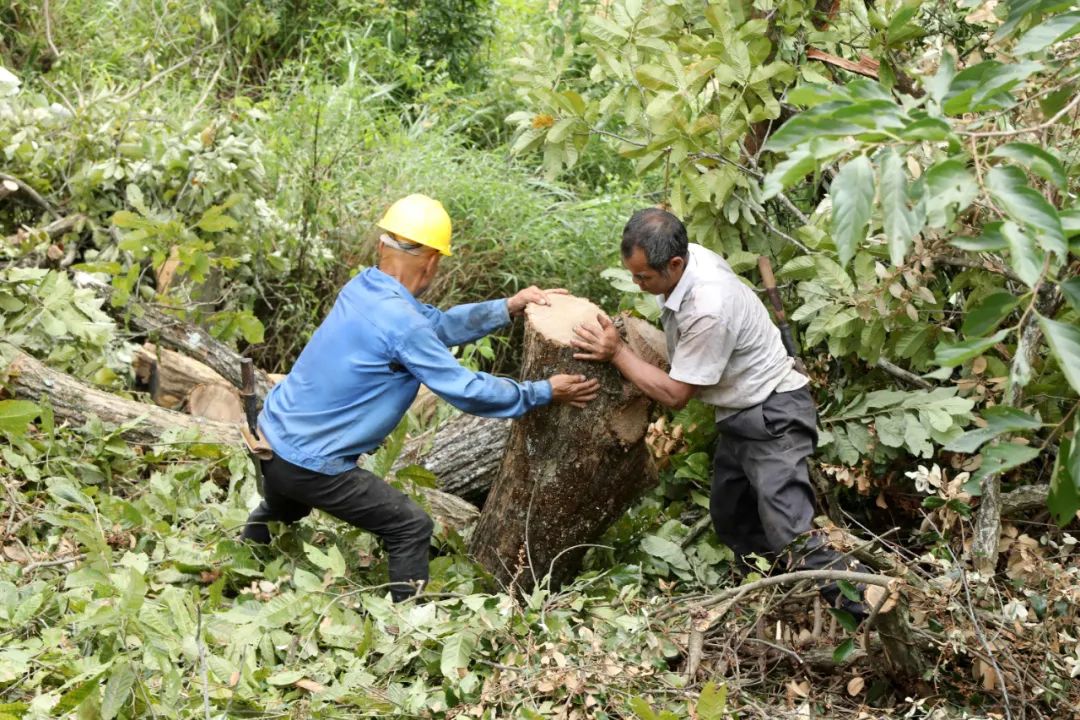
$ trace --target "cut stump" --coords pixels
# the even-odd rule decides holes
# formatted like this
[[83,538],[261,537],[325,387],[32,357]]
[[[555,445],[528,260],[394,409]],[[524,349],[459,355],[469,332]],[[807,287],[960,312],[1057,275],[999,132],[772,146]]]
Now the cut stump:
[[[477,560],[502,584],[527,591],[549,574],[552,589],[560,586],[576,573],[587,547],[647,489],[656,484],[656,470],[644,441],[652,402],[609,364],[574,360],[570,342],[576,324],[594,322],[601,309],[587,300],[570,296],[553,296],[551,306],[528,305],[522,374],[527,378],[545,378],[558,373],[581,374],[601,380],[600,396],[585,409],[555,404],[536,410],[513,422],[500,468],[471,539],[471,550]],[[653,348],[655,353],[639,352],[658,365],[662,363],[663,334],[643,320],[623,317],[619,323],[628,342],[636,348]]]

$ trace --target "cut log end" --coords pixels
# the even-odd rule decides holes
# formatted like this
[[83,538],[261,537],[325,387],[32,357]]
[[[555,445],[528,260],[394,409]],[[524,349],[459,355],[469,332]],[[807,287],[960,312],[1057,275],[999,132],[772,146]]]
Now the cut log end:
[[568,295],[549,295],[550,305],[529,304],[526,308],[525,313],[530,327],[547,341],[561,347],[570,347],[574,334],[574,327],[586,323],[597,324],[597,318],[602,312],[598,306],[586,299]]
[[222,383],[209,383],[196,386],[187,397],[188,412],[192,415],[222,422],[242,424],[246,421],[242,402],[238,392],[228,384]]

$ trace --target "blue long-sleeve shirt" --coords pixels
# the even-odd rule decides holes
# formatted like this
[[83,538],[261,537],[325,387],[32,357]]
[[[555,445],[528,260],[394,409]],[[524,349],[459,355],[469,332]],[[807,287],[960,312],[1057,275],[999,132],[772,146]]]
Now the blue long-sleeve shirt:
[[259,418],[259,426],[275,452],[291,463],[322,474],[339,474],[354,467],[359,455],[373,451],[397,425],[413,401],[421,383],[464,412],[490,417],[515,417],[552,401],[549,381],[518,382],[463,368],[447,348],[481,338],[510,321],[506,299],[461,305],[444,312],[420,302],[395,279],[373,267],[357,274],[342,290],[328,316],[319,327],[284,380],[270,390]]

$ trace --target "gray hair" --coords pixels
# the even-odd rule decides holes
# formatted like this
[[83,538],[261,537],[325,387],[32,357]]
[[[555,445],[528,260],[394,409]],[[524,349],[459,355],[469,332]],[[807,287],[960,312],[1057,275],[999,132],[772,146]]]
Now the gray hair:
[[669,263],[675,257],[686,258],[688,253],[688,238],[685,226],[675,215],[658,208],[649,208],[635,212],[625,226],[622,234],[621,251],[623,257],[628,258],[638,246],[643,250],[648,264],[652,269],[662,272],[666,271]]

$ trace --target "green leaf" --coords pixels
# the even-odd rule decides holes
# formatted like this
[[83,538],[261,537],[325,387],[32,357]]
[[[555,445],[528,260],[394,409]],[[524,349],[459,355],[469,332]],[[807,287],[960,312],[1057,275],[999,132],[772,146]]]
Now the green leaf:
[[967,169],[966,163],[957,158],[934,164],[924,175],[927,221],[931,227],[944,227],[951,219],[951,212],[959,213],[966,209],[977,196],[979,192],[979,188],[972,173]]
[[641,549],[648,554],[665,562],[678,569],[689,570],[690,565],[682,549],[678,544],[657,535],[651,534],[645,536],[641,542]]
[[202,216],[196,225],[200,229],[206,232],[214,233],[236,228],[238,226],[238,222],[230,216],[223,214],[223,208],[220,206],[211,206]]
[[698,720],[723,720],[726,713],[726,704],[728,691],[726,684],[722,684],[718,687],[711,681],[705,684],[695,705],[695,715]]
[[276,686],[291,686],[297,681],[305,678],[305,672],[297,670],[284,670],[275,673],[267,677],[266,681],[269,685]]
[[7,432],[17,436],[25,433],[28,424],[38,417],[41,411],[40,407],[32,402],[24,400],[0,400],[0,431]]
[[1020,279],[1028,286],[1034,288],[1042,275],[1045,257],[1035,244],[1016,223],[1009,221],[1002,224],[1001,231],[1008,243],[1010,252],[1010,265]]
[[1013,50],[1014,54],[1019,55],[1033,54],[1041,51],[1053,44],[1073,36],[1080,32],[1080,12],[1072,12],[1055,16],[1034,27],[1023,35],[1019,40]]
[[1063,10],[1070,9],[1073,4],[1072,0],[1014,0],[1008,3],[1008,13],[1005,22],[1000,26],[991,41],[996,43],[1011,35],[1024,21],[1033,16],[1041,16]]
[[984,447],[981,452],[982,458],[982,463],[977,471],[973,475],[970,484],[976,487],[987,476],[993,474],[1002,474],[1027,463],[1039,456],[1041,452],[1040,448],[1009,442],[1000,442],[995,445]]
[[953,367],[980,355],[998,343],[1004,341],[1010,333],[1011,329],[1000,330],[994,336],[978,338],[957,343],[940,343],[935,350],[934,362],[938,365],[944,367]]
[[1035,62],[1023,62],[1004,64],[994,60],[988,60],[964,69],[953,78],[949,91],[942,106],[944,113],[955,116],[978,111],[1006,107],[1014,101],[1011,91],[1033,74],[1043,69],[1043,64]]
[[[105,673],[96,673],[78,683],[63,693],[58,704],[52,709],[51,716],[56,717],[62,717],[75,710],[90,697],[96,694],[101,686],[101,676]],[[0,720],[5,717],[4,712],[7,708],[0,704]]]
[[1067,183],[1067,177],[1063,166],[1059,158],[1049,150],[1029,143],[1013,142],[996,148],[990,157],[1009,159],[1019,164],[1034,174],[1052,183],[1060,189],[1065,190]]
[[478,639],[476,634],[471,631],[463,629],[447,639],[443,646],[440,663],[441,674],[445,677],[455,681],[459,679],[458,670],[467,668],[472,655],[476,648]]
[[1035,230],[1040,246],[1045,250],[1064,258],[1068,252],[1060,219],[1057,212],[1043,196],[1028,185],[1024,173],[1016,167],[1003,167],[999,166],[991,169],[987,174],[987,186],[991,195],[1004,210],[1018,223],[1022,223]]
[[785,263],[779,270],[777,274],[785,279],[794,280],[809,280],[815,277],[815,270],[816,266],[814,256],[810,255],[800,255]]
[[825,254],[814,256],[814,265],[817,272],[816,277],[829,288],[837,291],[844,296],[849,296],[855,292],[855,285],[847,271]]
[[128,203],[137,210],[141,215],[146,216],[150,214],[145,202],[144,197],[139,187],[133,183],[129,183],[126,188],[126,198]]
[[236,318],[237,324],[246,342],[253,345],[263,343],[265,336],[265,329],[262,323],[255,316],[248,313],[241,313]]
[[880,199],[882,207],[885,232],[889,243],[890,260],[894,266],[901,266],[915,236],[920,232],[925,219],[920,212],[908,207],[908,184],[902,160],[891,147],[883,152],[880,164]]
[[1080,509],[1080,417],[1074,423],[1072,438],[1064,438],[1060,444],[1058,454],[1047,500],[1048,507],[1055,521],[1063,527],[1073,520]]
[[986,427],[979,428],[964,433],[948,443],[943,449],[953,452],[974,453],[986,442],[1005,433],[1011,432],[1036,430],[1042,427],[1043,423],[1036,418],[1018,409],[1002,405],[984,409],[982,413],[983,419],[987,422]]
[[436,475],[429,470],[419,465],[413,464],[394,472],[394,474],[397,479],[409,482],[418,487],[431,488],[438,488],[438,479]]
[[861,602],[862,599],[860,594],[856,588],[848,580],[840,580],[837,584],[842,594],[849,600],[853,602]]
[[100,716],[101,720],[113,720],[128,701],[136,678],[130,663],[126,662],[115,663],[110,672],[109,679],[104,690],[101,703]]
[[816,170],[817,162],[812,152],[807,149],[799,148],[791,153],[772,170],[764,179],[762,199],[768,199],[777,195],[790,185],[800,180]]
[[1080,311],[1080,277],[1073,277],[1059,284],[1059,288],[1065,298],[1075,311]]
[[660,720],[659,716],[655,712],[644,698],[640,696],[635,696],[630,699],[629,703],[632,710],[639,720]]
[[855,253],[856,249],[865,239],[874,196],[874,172],[870,161],[865,155],[860,155],[843,166],[830,188],[833,206],[832,213],[832,232],[841,267],[846,267]]
[[965,316],[962,326],[962,332],[965,337],[975,337],[984,335],[996,328],[999,323],[1020,303],[1019,298],[1008,292],[997,292],[984,298],[972,309]]
[[120,228],[127,229],[145,228],[151,226],[150,222],[136,214],[125,210],[114,213],[111,219],[113,225]]
[[1057,359],[1058,363],[1074,391],[1080,393],[1080,327],[1047,318],[1040,315],[1039,320],[1049,344]]

